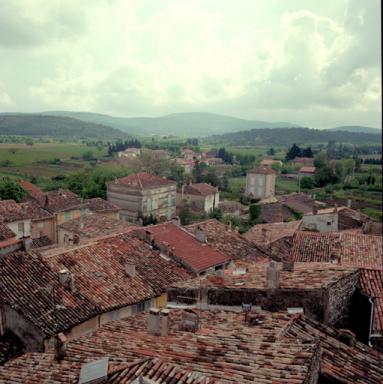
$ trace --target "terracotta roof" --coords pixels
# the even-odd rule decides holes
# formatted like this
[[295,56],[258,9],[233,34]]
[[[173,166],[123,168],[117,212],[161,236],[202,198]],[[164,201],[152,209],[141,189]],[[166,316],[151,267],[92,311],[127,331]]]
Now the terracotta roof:
[[24,345],[20,339],[12,332],[8,330],[6,330],[3,335],[0,336],[0,366],[12,358],[22,354],[24,350]]
[[[280,271],[280,289],[317,289],[327,287],[338,281],[344,277],[357,273],[357,268],[346,267],[328,263],[294,263],[294,271],[282,271],[282,266],[279,262],[277,267]],[[239,268],[248,271],[242,275],[237,273],[237,267],[225,270],[222,276],[209,275],[179,282],[172,285],[172,287],[187,288],[199,288],[201,282],[203,287],[223,287],[226,289],[267,289],[266,280],[266,270],[269,264],[268,262],[242,262],[238,263]]]
[[[274,314],[264,313],[262,325],[250,326],[244,324],[242,314],[221,311],[213,312],[203,311],[199,312],[201,328],[195,333],[179,330],[183,311],[179,310],[171,310],[169,317],[169,335],[160,337],[147,334],[147,313],[107,324],[96,331],[92,336],[68,343],[66,360],[76,362],[89,361],[108,356],[110,362],[128,362],[138,358],[155,357],[167,363],[210,377],[213,383],[262,383],[266,384],[279,383],[308,383],[315,375],[314,363],[319,357],[316,342],[304,343],[296,342],[292,339],[277,340],[277,336],[291,320],[291,316],[279,313]],[[175,377],[173,383],[183,383],[180,379]]]
[[[11,362],[2,371],[0,368],[0,383],[25,384],[25,379],[30,384],[41,384],[43,379],[45,383],[54,384],[78,384],[79,380],[82,363],[74,361],[68,361],[64,360],[57,364],[54,355],[50,353],[27,353],[16,360]],[[183,369],[176,365],[169,362],[165,362],[157,358],[143,358],[127,363],[114,361],[108,364],[107,378],[102,381],[103,384],[137,384],[137,378],[144,378],[151,381],[144,381],[148,384],[153,383],[164,383],[212,384],[216,383],[207,376],[197,372],[194,372],[187,368]]]
[[253,169],[248,170],[247,173],[262,174],[269,174],[276,175],[277,173],[276,171],[271,168],[267,166],[260,166]]
[[158,246],[162,246],[168,249],[181,263],[189,268],[194,272],[200,272],[219,265],[228,263],[230,259],[224,254],[216,250],[209,245],[203,244],[199,241],[190,233],[172,223],[167,223],[145,227],[144,231],[149,232],[154,235],[154,241]]
[[360,283],[362,290],[372,298],[374,302],[375,308],[375,314],[374,319],[373,330],[379,332],[383,332],[383,270],[363,269],[362,268],[360,278]]
[[199,226],[205,233],[207,238],[207,244],[208,244],[220,252],[224,253],[231,259],[239,259],[248,258],[257,260],[258,258],[262,259],[265,255],[260,249],[249,241],[235,230],[215,219],[212,219],[189,225],[185,227],[189,232],[195,233]]
[[284,223],[258,224],[252,227],[249,231],[244,234],[244,237],[253,242],[257,244],[268,244],[285,237],[292,237],[299,227],[302,221],[298,220]]
[[383,269],[382,237],[370,235],[343,232],[335,233],[321,233],[298,231],[294,236],[291,254],[292,259],[296,261],[302,261],[329,262],[335,258],[339,259],[341,264],[362,268],[375,269]]
[[16,235],[7,225],[0,223],[0,242],[5,240],[12,239],[15,237],[16,237]]
[[314,165],[314,158],[304,157],[297,157],[293,159],[292,162],[293,163],[299,164]]
[[312,212],[312,209],[315,204],[314,200],[310,198],[310,196],[303,192],[301,193],[293,193],[284,195],[276,196],[278,202],[297,212],[305,213]]
[[349,346],[338,340],[338,333],[336,329],[319,323],[311,318],[303,316],[297,316],[295,320],[286,328],[285,335],[288,340],[291,336],[294,340],[312,340],[319,337],[321,352],[322,350],[320,369],[321,373],[326,381],[323,382],[355,384],[381,384],[383,381],[383,367],[382,363],[383,355],[362,343],[355,341],[353,346]]
[[[24,252],[17,252],[0,257],[0,300],[21,314],[44,334],[50,336],[59,332],[64,331],[92,317],[100,311],[82,295],[81,292],[74,294],[59,284],[58,277],[48,266],[48,265],[36,257]],[[52,310],[52,305],[51,294],[47,289],[54,288],[56,307],[55,315]],[[57,321],[57,328],[54,326]]]
[[93,198],[85,200],[87,207],[90,211],[100,213],[115,212],[119,212],[120,208],[116,205],[110,202],[98,197],[94,198]]
[[[104,312],[117,308],[133,304],[159,296],[166,291],[166,287],[175,282],[189,277],[188,273],[182,268],[176,266],[174,262],[165,260],[152,250],[148,245],[138,238],[124,234],[109,237],[85,246],[80,246],[71,250],[44,254],[44,259],[53,271],[57,272],[65,267],[75,275],[76,286],[84,297]],[[136,273],[134,277],[127,275],[124,268],[127,263],[135,265]]]
[[177,164],[182,165],[188,165],[193,166],[195,165],[195,161],[193,160],[189,160],[181,158],[176,158],[175,161]]
[[208,196],[218,192],[218,188],[212,186],[206,183],[195,183],[197,184],[187,185],[184,188],[184,193],[187,194],[195,195]]
[[1,200],[0,203],[0,222],[7,223],[13,222],[21,220],[25,220],[29,219],[29,214],[24,206],[15,202],[14,200]]
[[29,202],[20,203],[20,205],[27,213],[28,217],[32,220],[42,220],[46,219],[53,218],[53,215],[49,212],[38,205],[38,203],[31,201],[27,201]]
[[29,193],[36,194],[43,193],[42,190],[35,185],[30,182],[26,180],[21,180],[20,179],[19,184],[25,191]]
[[111,185],[116,184],[128,187],[134,187],[140,189],[150,188],[154,188],[171,185],[176,185],[175,181],[164,178],[151,174],[143,172],[139,172],[131,175],[108,182],[107,185]]
[[83,199],[76,194],[68,190],[57,190],[46,192],[37,196],[33,196],[39,205],[50,212],[53,213],[75,209],[86,208]]
[[[59,364],[55,363],[52,355],[40,353],[27,354],[11,362],[0,368],[0,383],[20,383],[40,384],[40,382],[77,384],[79,371],[81,364],[105,357],[109,358],[108,377],[105,383],[130,383],[133,373],[137,376],[140,371],[148,378],[160,382],[172,384],[197,383],[244,383],[283,384],[313,383],[317,381],[318,368],[327,381],[349,384],[381,384],[383,377],[382,355],[367,346],[356,341],[352,347],[338,340],[338,333],[334,328],[325,326],[303,315],[290,315],[284,312],[271,313],[263,311],[255,316],[259,321],[256,326],[244,322],[243,314],[225,311],[197,311],[200,326],[195,333],[181,330],[180,326],[184,310],[170,310],[169,319],[169,331],[167,336],[154,336],[147,333],[148,314],[144,313],[106,324],[95,331],[92,335],[69,341],[66,350],[66,358]],[[187,381],[184,372],[191,372]]]
[[294,217],[292,212],[287,207],[282,204],[277,202],[272,202],[274,203],[260,204],[261,210],[259,218],[263,223],[272,223],[283,222],[288,220]]
[[82,216],[78,218],[68,221],[58,225],[58,229],[62,229],[67,231],[72,232],[86,238],[94,238],[102,236],[126,232],[138,227],[130,225],[125,221],[124,221],[109,217],[99,213],[91,213]]
[[305,167],[301,167],[299,171],[301,173],[305,173],[314,174],[316,170],[316,168],[315,167],[307,166],[303,166]]

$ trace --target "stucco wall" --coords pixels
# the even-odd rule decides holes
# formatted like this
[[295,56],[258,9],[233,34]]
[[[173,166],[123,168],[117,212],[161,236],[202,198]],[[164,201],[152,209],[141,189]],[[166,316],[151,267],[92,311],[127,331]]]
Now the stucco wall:
[[[27,237],[31,236],[31,220],[29,219],[25,220],[21,220],[10,223],[6,223],[7,227],[11,229],[16,235],[16,238],[19,239],[24,238],[22,237]],[[19,223],[23,223],[24,225],[24,232],[19,232],[19,228],[18,227]]]
[[302,221],[302,227],[309,230],[317,230],[320,232],[338,232],[338,213],[328,213],[330,214],[307,215],[303,216]]
[[38,238],[42,236],[46,236],[53,240],[55,239],[55,235],[54,230],[55,229],[54,222],[54,217],[42,220],[36,220],[32,221],[31,226],[31,236],[34,240],[34,238]]

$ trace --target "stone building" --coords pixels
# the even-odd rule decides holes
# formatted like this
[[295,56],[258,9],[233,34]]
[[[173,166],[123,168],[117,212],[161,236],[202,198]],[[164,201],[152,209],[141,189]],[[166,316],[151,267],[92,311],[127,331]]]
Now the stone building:
[[247,171],[245,195],[251,198],[258,199],[265,199],[274,196],[275,194],[276,171],[269,167],[265,166],[261,166],[254,169]]
[[338,232],[338,208],[333,208],[318,210],[315,206],[311,213],[306,213],[302,218],[302,229],[320,232]]
[[218,207],[219,203],[219,193],[218,188],[206,183],[197,183],[195,184],[183,185],[177,192],[177,207],[181,207],[186,203],[191,207],[193,211],[200,213],[209,213]]
[[170,219],[175,216],[176,208],[176,182],[174,181],[144,172],[140,172],[132,175],[111,181],[107,183],[107,200],[120,207],[120,218],[127,221],[136,222],[146,217],[152,216],[158,218],[164,217]]

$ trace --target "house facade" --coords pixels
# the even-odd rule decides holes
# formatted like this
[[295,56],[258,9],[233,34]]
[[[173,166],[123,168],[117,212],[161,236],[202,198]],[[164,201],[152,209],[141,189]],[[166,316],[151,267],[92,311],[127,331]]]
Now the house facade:
[[152,216],[158,219],[162,217],[169,219],[175,216],[176,210],[176,182],[171,180],[147,173],[141,172],[125,177],[107,183],[107,197],[108,201],[116,205],[120,208],[120,218],[124,220],[136,223],[141,219]]
[[245,195],[257,199],[264,199],[275,196],[275,192],[276,172],[272,168],[265,166],[261,166],[254,169],[247,171]]
[[219,202],[219,193],[218,188],[212,186],[206,183],[198,183],[194,184],[184,185],[177,191],[177,207],[181,207],[186,203],[191,206],[192,209],[199,212],[209,213],[218,208]]

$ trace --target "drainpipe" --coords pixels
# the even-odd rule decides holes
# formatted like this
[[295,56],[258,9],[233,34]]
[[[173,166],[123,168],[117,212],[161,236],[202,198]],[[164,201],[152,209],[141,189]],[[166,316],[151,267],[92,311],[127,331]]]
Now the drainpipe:
[[373,320],[375,308],[373,300],[369,296],[369,301],[371,305],[370,318],[370,322],[368,338],[368,343],[370,347],[372,346],[371,343],[371,338],[373,326]]

